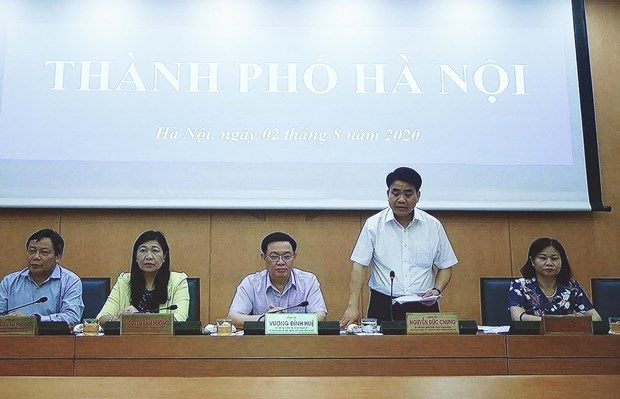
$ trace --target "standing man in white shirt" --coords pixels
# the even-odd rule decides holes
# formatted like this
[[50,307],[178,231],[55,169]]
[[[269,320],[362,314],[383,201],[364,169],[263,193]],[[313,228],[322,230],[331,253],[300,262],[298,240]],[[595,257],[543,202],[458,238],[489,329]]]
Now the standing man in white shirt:
[[407,312],[439,312],[439,307],[435,299],[419,302],[392,303],[392,298],[408,295],[418,295],[422,297],[432,297],[441,295],[451,279],[451,267],[458,262],[444,229],[440,222],[434,217],[415,207],[420,198],[421,176],[413,169],[406,167],[400,167],[387,175],[386,180],[389,207],[370,217],[364,224],[350,259],[353,263],[350,280],[348,305],[339,322],[342,328],[361,319],[358,307],[360,295],[368,266],[372,266],[369,284],[371,293],[367,316],[378,319],[379,324],[382,320],[404,320]]

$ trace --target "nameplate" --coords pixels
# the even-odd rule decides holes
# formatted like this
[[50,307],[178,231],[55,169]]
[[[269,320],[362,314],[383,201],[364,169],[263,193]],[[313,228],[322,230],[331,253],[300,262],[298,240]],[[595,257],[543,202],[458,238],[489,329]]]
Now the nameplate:
[[542,334],[573,334],[577,333],[586,334],[593,334],[592,317],[588,315],[580,316],[556,316],[551,315],[542,317]]
[[9,335],[34,335],[36,331],[37,322],[35,316],[4,316],[0,318],[0,334]]
[[318,318],[316,314],[312,313],[267,313],[265,316],[265,335],[318,335]]
[[406,313],[406,330],[407,334],[453,334],[457,335],[459,332],[459,323],[457,313]]
[[170,313],[162,314],[125,314],[121,315],[120,335],[137,335],[141,334],[160,335],[173,335],[173,314]]

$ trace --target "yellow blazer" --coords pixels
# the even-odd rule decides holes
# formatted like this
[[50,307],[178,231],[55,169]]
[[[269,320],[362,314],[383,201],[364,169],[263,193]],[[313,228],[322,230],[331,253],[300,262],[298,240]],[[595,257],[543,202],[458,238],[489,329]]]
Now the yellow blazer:
[[[170,277],[167,288],[168,296],[167,301],[159,307],[167,307],[173,304],[177,305],[177,309],[173,310],[165,310],[160,313],[173,313],[175,321],[186,321],[189,309],[189,293],[187,281],[187,275],[183,273],[171,271]],[[117,314],[130,305],[131,290],[130,289],[130,273],[123,272],[119,276],[108,297],[103,307],[97,316],[97,319],[106,315],[112,316]]]

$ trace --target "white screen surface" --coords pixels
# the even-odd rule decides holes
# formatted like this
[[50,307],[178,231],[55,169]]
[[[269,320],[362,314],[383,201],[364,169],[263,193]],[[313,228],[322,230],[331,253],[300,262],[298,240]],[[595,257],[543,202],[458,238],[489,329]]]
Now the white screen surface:
[[386,206],[385,175],[398,166],[412,166],[424,177],[420,207],[430,209],[481,210],[590,210],[572,6],[570,0],[436,1],[347,1],[124,1],[103,5],[87,1],[29,1],[5,3],[2,22],[0,124],[0,206],[35,207],[125,207],[261,209],[372,209]]

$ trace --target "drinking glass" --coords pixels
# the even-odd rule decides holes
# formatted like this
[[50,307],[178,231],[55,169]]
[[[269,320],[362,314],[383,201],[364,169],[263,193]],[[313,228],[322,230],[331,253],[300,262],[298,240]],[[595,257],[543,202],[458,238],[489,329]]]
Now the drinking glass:
[[98,335],[99,331],[99,325],[97,319],[93,318],[85,318],[83,321],[83,332],[85,336],[94,336]]
[[217,331],[217,335],[220,336],[230,336],[232,333],[232,320],[228,318],[218,318],[216,322]]
[[378,332],[377,318],[365,318],[361,320],[361,328],[362,332],[369,333],[374,333]]
[[612,334],[616,334],[620,335],[620,317],[609,317],[608,322],[609,320],[609,326],[610,328],[609,333]]

